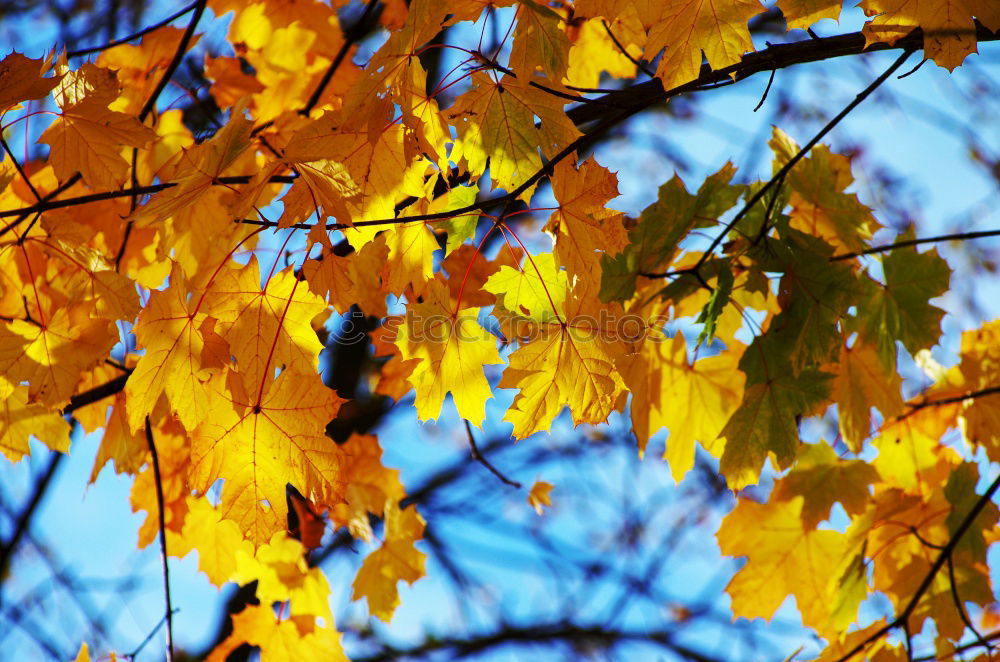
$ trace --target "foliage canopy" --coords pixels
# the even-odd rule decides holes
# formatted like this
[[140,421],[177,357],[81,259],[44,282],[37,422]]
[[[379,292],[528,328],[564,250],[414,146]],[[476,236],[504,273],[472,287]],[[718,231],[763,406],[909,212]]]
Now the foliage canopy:
[[[722,553],[748,559],[728,587],[735,616],[768,619],[792,595],[804,623],[829,644],[821,659],[906,659],[909,636],[934,628],[939,652],[949,655],[972,625],[964,605],[994,603],[986,549],[996,538],[998,480],[983,489],[974,452],[1000,463],[1000,322],[964,333],[958,365],[938,370],[928,388],[904,398],[898,364],[901,354],[921,357],[939,340],[943,311],[932,301],[949,291],[950,267],[911,233],[873,247],[878,220],[852,191],[851,160],[814,140],[802,148],[778,127],[770,138],[774,177],[746,182],[729,163],[700,183],[671,178],[637,219],[608,206],[619,193],[617,176],[588,153],[605,131],[671,98],[795,64],[883,49],[903,53],[841,116],[897,71],[914,51],[952,71],[1000,28],[1000,6],[988,0],[862,1],[869,20],[860,34],[790,41],[755,52],[748,23],[768,9],[759,2],[481,2],[472,0],[348,2],[194,2],[185,29],[164,25],[82,60],[63,51],[41,61],[13,52],[0,62],[2,125],[49,147],[20,160],[5,138],[0,174],[0,450],[13,463],[29,453],[29,436],[68,453],[71,427],[104,433],[93,477],[106,465],[135,476],[131,506],[148,514],[138,545],[156,542],[172,557],[197,551],[199,567],[215,584],[255,582],[258,602],[234,616],[232,632],[208,658],[219,661],[244,642],[262,649],[262,660],[330,658],[341,653],[323,572],[309,562],[321,520],[375,545],[353,580],[353,592],[380,620],[392,619],[399,581],[414,582],[424,574],[423,521],[373,435],[356,432],[333,443],[328,425],[352,416],[351,396],[324,385],[318,362],[330,316],[360,311],[378,322],[367,335],[379,365],[371,391],[399,400],[412,391],[416,416],[430,422],[451,406],[472,426],[482,426],[495,388],[516,391],[504,418],[517,440],[546,432],[566,409],[574,425],[604,423],[614,411],[628,414],[641,454],[654,433],[669,429],[665,458],[678,482],[695,466],[696,445],[712,455],[731,490],[756,485],[767,462],[778,473],[768,497],[745,490],[717,533]],[[159,100],[208,19],[205,8],[229,21],[229,51],[197,63],[222,120],[215,127]],[[778,0],[789,30],[841,15],[840,0]],[[859,604],[875,592],[889,598],[896,617],[860,627]],[[837,439],[803,443],[801,420],[827,415],[838,421]],[[527,218],[540,218],[551,241],[548,252],[529,248],[518,233]],[[480,34],[490,22],[501,22],[501,43],[484,53]],[[538,481],[527,498],[541,514],[553,486]],[[949,428],[962,431],[960,447],[942,440]],[[375,53],[360,59],[363,40]]]

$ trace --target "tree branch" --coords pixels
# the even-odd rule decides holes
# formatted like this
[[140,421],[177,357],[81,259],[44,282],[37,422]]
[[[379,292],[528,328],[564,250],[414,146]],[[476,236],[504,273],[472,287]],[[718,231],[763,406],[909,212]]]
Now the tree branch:
[[[890,67],[864,89],[818,132],[755,193],[717,235],[695,264],[686,271],[697,274],[705,263],[728,234],[765,195],[773,187],[783,180],[795,165],[828,133],[836,126],[855,108],[888,79],[912,54],[914,50],[905,50]],[[665,278],[667,273],[653,274],[642,274],[647,278]]]
[[175,20],[195,9],[200,2],[197,1],[190,4],[166,18],[139,31],[125,37],[111,41],[102,45],[67,52],[66,57],[70,58],[82,56],[106,50],[138,39],[154,31],[166,26]]
[[165,598],[166,644],[166,662],[173,662],[173,642],[172,621],[173,611],[171,600],[168,557],[166,537],[164,496],[158,455],[148,414],[145,419],[145,434],[151,457],[154,475],[158,508],[158,518],[160,545]]
[[62,453],[53,451],[48,464],[36,481],[33,492],[27,504],[16,522],[14,530],[10,537],[0,548],[0,575],[7,574],[9,564],[13,555],[30,525],[30,521],[40,505],[55,474],[62,460],[66,456]]
[[954,233],[930,237],[911,239],[877,246],[858,252],[836,255],[829,258],[830,261],[838,261],[852,259],[857,257],[891,251],[891,250],[929,243],[935,243],[945,241],[958,241],[989,237],[1000,236],[1000,230],[987,230],[983,231],[977,231]]
[[879,639],[895,628],[903,627],[908,621],[920,600],[930,587],[936,575],[951,556],[955,548],[963,536],[1000,487],[1000,477],[997,477],[966,515],[948,542],[941,550],[931,567],[903,610],[895,619],[872,634],[844,655],[838,658],[837,662],[845,662],[864,650],[871,644]]
[[471,458],[479,462],[498,478],[502,483],[519,489],[523,486],[520,482],[514,481],[508,478],[502,473],[483,456],[477,446],[469,421],[463,419],[467,433],[470,447],[470,454]]

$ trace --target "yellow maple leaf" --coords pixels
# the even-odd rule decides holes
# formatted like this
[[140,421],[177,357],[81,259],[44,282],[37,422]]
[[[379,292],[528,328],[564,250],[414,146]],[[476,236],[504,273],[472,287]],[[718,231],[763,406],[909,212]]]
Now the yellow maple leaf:
[[[731,596],[734,615],[741,617],[770,619],[788,595],[794,595],[803,623],[823,633],[837,630],[839,625],[831,622],[837,580],[848,549],[846,536],[833,530],[805,530],[800,517],[803,499],[798,497],[790,501],[762,504],[742,499],[725,519],[717,535],[720,549],[726,556],[747,556],[747,562],[732,579],[726,589]],[[856,617],[857,602],[853,608]]]
[[643,343],[641,351],[625,358],[620,365],[623,378],[632,394],[631,417],[641,455],[651,435],[665,426],[670,430],[664,454],[669,463],[672,475],[678,483],[694,465],[695,440],[719,455],[715,442],[724,426],[739,404],[743,390],[743,374],[737,370],[739,355],[730,351],[688,363],[687,344],[682,334],[677,333],[673,339],[653,335]]
[[860,452],[864,441],[871,435],[871,408],[876,406],[886,419],[898,415],[902,410],[901,379],[895,371],[886,371],[874,348],[859,340],[851,347],[841,346],[837,375],[834,380],[833,393],[838,405],[838,421],[842,437],[853,451]]
[[564,294],[563,312],[550,321],[539,323],[533,321],[522,325],[518,337],[521,346],[512,354],[499,386],[520,389],[503,419],[514,424],[514,437],[524,438],[540,430],[547,430],[563,406],[569,406],[574,423],[600,423],[606,421],[611,412],[624,406],[625,386],[615,364],[625,353],[626,345],[619,337],[615,322],[620,316],[620,308],[605,307],[596,301],[595,293],[586,291],[591,284],[581,282]]
[[559,205],[544,228],[556,237],[554,251],[560,262],[573,275],[599,282],[601,277],[600,260],[602,253],[615,254],[622,252],[629,242],[623,214],[607,208],[607,203],[618,195],[617,176],[593,160],[589,159],[576,168],[565,159],[555,166],[552,178],[552,188]]
[[[343,444],[339,445],[341,472],[347,487],[340,503],[332,504],[331,519],[337,526],[346,525],[352,536],[369,542],[373,535],[369,519],[369,513],[382,517],[385,503],[397,503],[406,495],[397,470],[385,468],[381,461],[382,450],[376,436],[354,434]],[[332,494],[327,499],[332,501]]]
[[387,501],[385,505],[385,539],[380,547],[366,557],[353,583],[353,599],[367,598],[371,614],[384,621],[389,621],[399,603],[398,581],[403,580],[411,584],[424,575],[425,555],[415,548],[415,542],[423,537],[424,521],[412,506],[400,511],[395,501]]
[[204,572],[212,584],[219,587],[232,580],[236,572],[238,559],[245,555],[249,557],[253,556],[253,545],[245,539],[236,522],[221,517],[218,508],[213,506],[206,497],[186,496],[186,513],[182,530],[178,533],[168,530],[168,549],[171,555],[182,558],[195,549],[198,554],[198,569]]
[[261,546],[249,555],[244,548],[237,556],[235,580],[242,585],[256,579],[258,583],[256,595],[263,604],[290,601],[291,605],[290,612],[292,617],[303,616],[314,616],[323,619],[325,623],[332,625],[334,621],[329,604],[330,588],[325,575],[319,567],[308,567],[305,558],[306,550],[300,541],[290,537],[284,530],[274,534],[268,543]]
[[38,139],[50,145],[50,160],[57,175],[63,181],[78,171],[91,187],[109,190],[121,186],[128,178],[130,163],[121,154],[123,146],[139,148],[145,147],[156,138],[156,133],[148,127],[142,125],[135,116],[107,109],[108,102],[104,98],[87,96],[75,104],[63,106],[61,115]]
[[165,393],[173,410],[186,428],[192,429],[207,416],[209,399],[205,383],[213,372],[221,369],[223,363],[211,350],[212,344],[206,340],[211,323],[206,326],[206,315],[198,310],[200,303],[198,299],[189,299],[185,279],[179,267],[175,263],[170,279],[170,284],[166,289],[152,293],[136,324],[134,331],[138,345],[145,349],[127,383],[125,389],[129,426],[134,431],[142,426],[146,416],[152,412],[161,394]]
[[312,326],[313,320],[328,312],[327,305],[287,268],[271,275],[263,288],[257,258],[253,257],[246,265],[232,264],[219,275],[204,298],[203,310],[219,321],[214,330],[226,343],[246,384],[259,390],[261,383],[272,380],[274,369],[288,368],[305,373],[317,371],[319,353],[324,349]]
[[191,482],[195,489],[203,492],[220,479],[224,479],[220,508],[221,516],[236,521],[245,537],[257,546],[267,543],[275,532],[286,530],[286,483],[292,483],[306,496],[328,484],[338,484],[340,480],[338,457],[334,444],[323,432],[327,423],[334,417],[343,401],[324,385],[318,374],[285,370],[273,381],[265,381],[262,389],[255,383],[249,391],[238,373],[229,371],[212,379],[207,388],[209,415],[191,434]]
[[29,452],[28,436],[33,436],[43,442],[54,451],[67,452],[70,446],[69,432],[71,427],[60,415],[39,404],[29,402],[27,386],[11,384],[7,379],[0,377],[0,450],[11,462],[16,462]]
[[548,482],[542,481],[536,481],[532,486],[527,498],[528,505],[531,505],[539,516],[543,515],[543,507],[552,507],[551,494],[550,494],[554,486]]
[[456,310],[443,277],[428,282],[422,301],[410,302],[405,317],[398,326],[395,343],[405,361],[415,360],[413,371],[408,378],[416,393],[415,404],[418,416],[423,420],[433,419],[439,415],[445,395],[450,392],[454,400],[459,416],[479,426],[485,418],[485,402],[493,395],[483,372],[483,365],[502,363],[496,347],[496,339],[477,321],[477,309],[467,308]]
[[328,660],[332,662],[348,662],[341,646],[340,635],[332,624],[325,627],[316,626],[312,618],[294,618],[282,620],[276,617],[271,605],[250,605],[233,616],[233,632],[211,652],[206,662],[225,662],[230,653],[244,643],[260,647],[260,662],[299,662],[303,660]]
[[974,16],[991,30],[1000,29],[1000,4],[983,0],[864,0],[860,6],[868,16],[876,16],[865,25],[862,31],[868,44],[885,41],[892,44],[918,27],[923,30],[925,56],[951,71],[962,63],[966,56],[977,51],[976,30],[973,20]]

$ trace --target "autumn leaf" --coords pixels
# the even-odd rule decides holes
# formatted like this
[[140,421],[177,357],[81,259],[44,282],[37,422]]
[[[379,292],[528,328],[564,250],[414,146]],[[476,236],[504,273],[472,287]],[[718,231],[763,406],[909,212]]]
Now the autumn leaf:
[[413,371],[408,378],[416,393],[417,415],[424,420],[438,418],[446,394],[451,393],[460,417],[480,426],[485,416],[485,402],[492,396],[482,366],[501,363],[494,337],[478,323],[476,308],[457,309],[449,296],[446,285],[441,278],[429,282],[422,301],[415,302],[408,307],[406,316],[397,327],[395,343],[405,361],[415,361]]
[[875,16],[863,28],[867,43],[883,41],[893,43],[919,27],[923,31],[925,56],[951,71],[963,63],[966,56],[977,51],[973,15],[991,30],[1000,29],[1000,7],[975,0],[942,0],[938,2],[907,2],[900,0],[864,0],[860,6],[868,16]]
[[741,400],[743,382],[736,370],[738,357],[729,353],[688,361],[687,342],[679,332],[671,339],[652,336],[645,341],[640,352],[626,357],[622,362],[621,372],[626,384],[633,395],[630,409],[633,428],[642,454],[650,437],[665,426],[670,430],[663,456],[668,460],[672,475],[678,483],[694,465],[695,442],[699,441],[707,448],[714,448],[720,433]]
[[65,180],[77,172],[82,173],[84,180],[94,188],[113,189],[123,184],[128,177],[129,163],[121,154],[124,146],[139,148],[146,147],[156,136],[150,128],[142,125],[134,116],[108,109],[109,97],[103,94],[86,96],[63,103],[61,117],[43,133],[39,140],[50,145],[50,160],[58,176]]
[[33,436],[46,444],[52,450],[68,452],[70,447],[70,426],[61,416],[39,404],[29,402],[27,386],[13,385],[6,379],[0,379],[0,446],[0,450],[11,462],[16,462],[29,453],[29,437]]
[[397,584],[401,580],[412,583],[424,575],[425,555],[415,548],[415,542],[423,537],[424,521],[414,508],[399,509],[395,501],[387,501],[384,508],[385,516],[385,538],[380,547],[367,556],[353,583],[353,599],[357,600],[364,596],[367,600],[370,612],[380,620],[389,621],[399,603]]
[[544,507],[552,507],[551,494],[554,485],[544,481],[536,481],[532,486],[529,492],[527,499],[528,504],[533,507],[537,515],[542,516]]
[[297,373],[290,369],[284,371],[272,382],[246,384],[238,373],[230,371],[215,377],[207,386],[208,416],[191,434],[191,482],[202,493],[221,478],[225,480],[220,507],[220,516],[236,521],[245,537],[258,547],[270,540],[274,533],[285,530],[286,517],[285,485],[292,482],[304,495],[319,490],[322,485],[340,480],[337,454],[332,441],[323,434],[326,423],[334,417],[342,402],[320,379],[317,373]]
[[62,76],[43,78],[46,67],[43,61],[28,58],[21,54],[12,52],[0,62],[0,114],[16,107],[21,101],[41,99],[49,95],[51,91],[60,81]]
[[275,616],[270,606],[260,605],[250,605],[233,617],[233,632],[213,650],[207,661],[212,662],[224,662],[233,650],[245,643],[259,648],[261,662],[292,662],[305,659],[326,659],[336,662],[347,662],[340,643],[340,635],[332,625],[318,626],[313,619],[299,619],[295,618],[280,620]]

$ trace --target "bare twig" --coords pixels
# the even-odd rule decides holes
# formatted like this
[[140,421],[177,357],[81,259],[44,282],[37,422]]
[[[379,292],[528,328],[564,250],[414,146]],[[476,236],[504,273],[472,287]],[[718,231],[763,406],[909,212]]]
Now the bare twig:
[[770,90],[774,81],[777,69],[772,69],[770,72],[769,79],[762,96],[757,105],[753,108],[753,112],[757,112],[762,107],[766,100],[768,96]]
[[114,40],[99,46],[91,47],[67,52],[66,57],[71,58],[87,55],[109,49],[114,47],[140,38],[169,24],[175,20],[195,9],[199,3],[196,1],[179,10],[170,16],[156,23],[146,27],[139,31],[122,38]]
[[949,580],[953,601],[957,611],[961,619],[965,625],[973,634],[980,645],[987,649],[989,655],[992,659],[992,652],[993,646],[990,642],[986,641],[971,621],[961,600],[958,591],[954,568],[954,562],[953,557],[949,555],[947,561]]
[[502,482],[507,485],[520,489],[522,486],[521,482],[514,481],[508,478],[486,459],[481,453],[477,445],[469,421],[463,419],[467,433],[470,447],[470,456],[484,466]]
[[752,196],[736,215],[715,238],[692,269],[696,271],[707,261],[714,251],[729,233],[763,197],[771,188],[781,182],[799,161],[853,110],[888,79],[912,54],[913,50],[906,50],[895,60],[891,66],[863,90],[818,132],[787,162]]
[[957,241],[1000,236],[1000,230],[986,230],[946,234],[930,237],[911,239],[873,247],[862,251],[837,255],[830,257],[830,261],[836,261],[845,260],[867,255],[886,252],[896,249],[930,243],[934,243],[946,241]]
[[59,466],[65,455],[60,452],[52,452],[48,464],[40,476],[36,479],[34,489],[27,504],[16,521],[13,533],[0,547],[0,575],[7,574],[8,565],[22,538],[29,528],[32,517],[36,513]]
[[159,96],[166,87],[181,62],[193,36],[194,32],[207,4],[207,0],[198,0],[195,4],[194,13],[178,45],[173,58],[165,70],[163,75],[138,114],[138,118],[141,124],[152,110]]
[[153,435],[149,415],[145,419],[145,434],[150,453],[154,475],[158,508],[158,520],[165,599],[166,645],[166,656],[167,662],[173,662],[173,641],[172,622],[173,610],[171,600],[168,557],[166,537],[164,497],[163,493],[162,480],[158,455]]
[[302,115],[307,116],[317,104],[323,92],[342,63],[351,47],[364,36],[368,22],[378,4],[378,0],[369,0],[363,14],[352,27],[345,31],[344,42],[319,83],[304,107],[298,112]]
[[602,19],[602,24],[609,37],[620,52],[625,57],[643,73],[647,75],[650,79],[655,78],[655,73],[628,53],[627,49],[619,41],[606,21]]

